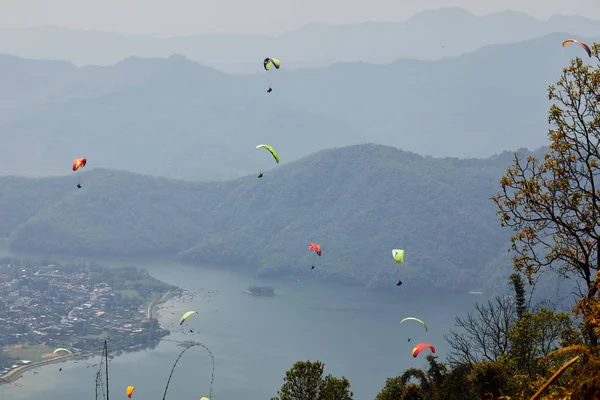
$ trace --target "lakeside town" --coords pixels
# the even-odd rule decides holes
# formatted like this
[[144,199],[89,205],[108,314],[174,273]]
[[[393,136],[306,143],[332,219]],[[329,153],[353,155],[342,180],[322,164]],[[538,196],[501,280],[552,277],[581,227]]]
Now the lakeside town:
[[161,338],[169,334],[169,330],[160,327],[157,319],[152,318],[152,307],[172,296],[181,295],[181,289],[154,279],[144,270],[133,267],[109,268],[93,263],[79,263],[64,265],[46,263],[42,265],[6,258],[0,261],[0,383],[5,382],[18,369],[76,355],[83,358],[98,354],[102,351],[104,340],[110,338],[113,356],[128,351],[135,351],[156,346]]

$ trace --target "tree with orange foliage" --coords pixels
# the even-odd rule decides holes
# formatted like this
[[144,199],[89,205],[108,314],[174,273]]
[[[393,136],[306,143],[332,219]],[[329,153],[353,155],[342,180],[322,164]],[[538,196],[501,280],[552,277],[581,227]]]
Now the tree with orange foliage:
[[[552,104],[549,114],[549,121],[552,126],[549,131],[550,147],[543,160],[532,157],[522,158],[516,152],[513,166],[509,167],[501,180],[501,192],[491,198],[497,205],[502,226],[511,227],[515,233],[511,238],[514,267],[527,275],[531,283],[534,275],[549,269],[564,277],[576,277],[580,284],[578,303],[574,311],[584,317],[583,335],[588,345],[597,353],[600,334],[598,322],[600,295],[597,276],[600,266],[600,67],[585,64],[581,58],[576,58],[563,72],[557,83],[549,87],[548,92]],[[593,51],[595,61],[600,61],[598,54],[600,45],[596,44]]]

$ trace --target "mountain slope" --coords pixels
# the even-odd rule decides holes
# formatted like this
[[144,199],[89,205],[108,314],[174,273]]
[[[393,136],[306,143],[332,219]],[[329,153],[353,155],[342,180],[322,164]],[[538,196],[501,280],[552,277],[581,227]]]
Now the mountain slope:
[[[295,110],[267,95],[255,82],[225,75],[178,57],[172,57],[167,60],[148,60],[148,63],[159,62],[155,69],[147,68],[144,60],[126,60],[122,64],[134,64],[133,69],[148,73],[148,79],[142,84],[133,84],[116,87],[120,78],[110,81],[111,68],[102,68],[102,74],[83,69],[79,89],[90,96],[98,84],[89,72],[115,87],[114,92],[86,98],[69,98],[31,107],[0,128],[0,134],[15,147],[22,148],[32,145],[26,152],[8,151],[3,162],[10,173],[61,173],[73,158],[84,155],[96,166],[127,169],[136,172],[198,180],[215,180],[228,179],[271,167],[273,161],[253,149],[260,142],[272,143],[281,152],[284,162],[301,157],[319,148],[351,144],[367,138],[354,135],[355,129],[348,124],[316,112]],[[44,161],[32,166],[29,157]],[[323,137],[323,131],[334,133],[329,137]],[[119,65],[114,69],[121,70],[123,66]]]
[[[296,73],[285,80],[287,93],[295,93],[290,100],[299,110],[314,111],[325,108],[328,114],[370,132],[370,140],[404,148],[418,153],[438,156],[478,157],[490,155],[504,148],[525,147],[534,148],[545,144],[547,131],[547,87],[558,79],[562,67],[568,66],[569,58],[584,55],[580,48],[563,49],[559,46],[566,34],[553,34],[541,38],[516,44],[487,46],[469,55],[436,61],[399,60],[388,66],[376,66],[365,64],[337,64],[327,69],[305,72],[310,79]],[[317,97],[318,102],[310,101]]]
[[422,12],[403,22],[370,22],[337,26],[314,24],[276,36],[224,35],[201,35],[160,39],[147,36],[131,36],[89,31],[77,31],[52,27],[0,30],[0,52],[31,58],[67,59],[78,65],[111,65],[128,56],[151,57],[166,57],[175,53],[185,55],[192,60],[230,72],[253,73],[260,68],[262,59],[267,56],[277,56],[284,60],[284,69],[323,67],[339,61],[367,61],[375,63],[388,63],[398,58],[436,59],[468,53],[487,45],[515,42],[535,38],[555,32],[568,32],[573,35],[590,36],[599,35],[600,22],[577,16],[554,16],[547,20],[539,20],[521,12],[505,11],[478,17],[460,8],[452,7]]
[[[472,54],[436,61],[399,60],[387,66],[353,63],[340,63],[322,70],[283,71],[249,77],[228,75],[178,56],[162,59],[129,58],[112,67],[75,67],[71,65],[0,57],[0,70],[13,71],[22,64],[11,91],[0,93],[0,104],[12,104],[13,110],[2,114],[0,121],[0,173],[38,176],[64,173],[74,158],[86,156],[93,166],[192,180],[225,180],[272,168],[274,160],[253,148],[260,143],[269,143],[279,150],[283,164],[298,159],[320,149],[369,142],[395,146],[421,154],[467,157],[489,156],[503,149],[522,147],[535,148],[546,143],[548,102],[545,88],[557,79],[571,57],[580,56],[583,52],[579,46],[559,47],[564,34],[555,34],[518,44],[488,46]],[[11,103],[13,93],[22,93],[19,102]],[[1,82],[9,82],[12,74],[0,77]],[[269,84],[275,89],[271,94],[264,93]]]
[[[53,187],[67,193],[50,204],[30,181],[22,179],[22,192],[43,196],[35,213],[13,211],[22,218],[17,222],[3,223],[2,231],[10,231],[10,247],[19,251],[96,256],[141,255],[177,255],[187,262],[231,266],[271,275],[302,275],[363,284],[372,287],[391,287],[399,277],[414,288],[467,289],[489,282],[489,264],[498,267],[497,255],[506,248],[508,233],[500,227],[489,197],[497,191],[499,178],[510,161],[508,152],[487,160],[432,159],[384,146],[369,144],[322,151],[268,172],[262,180],[251,176],[227,182],[193,183],[99,169],[87,171],[84,187],[76,191],[72,178],[53,178],[35,182],[52,182]],[[391,260],[391,249],[396,247],[406,249],[405,263],[399,266]],[[323,247],[323,257],[318,257],[306,249],[309,242],[317,242]],[[6,194],[0,192],[0,202],[7,203]],[[16,178],[0,178],[1,183]]]

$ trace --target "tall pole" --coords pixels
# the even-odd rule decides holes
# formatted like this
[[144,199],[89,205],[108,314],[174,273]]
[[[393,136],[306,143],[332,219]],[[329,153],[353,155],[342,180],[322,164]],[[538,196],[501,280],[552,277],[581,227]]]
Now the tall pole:
[[109,400],[109,382],[108,369],[108,352],[107,341],[106,339],[104,345],[105,357],[106,377],[106,399]]

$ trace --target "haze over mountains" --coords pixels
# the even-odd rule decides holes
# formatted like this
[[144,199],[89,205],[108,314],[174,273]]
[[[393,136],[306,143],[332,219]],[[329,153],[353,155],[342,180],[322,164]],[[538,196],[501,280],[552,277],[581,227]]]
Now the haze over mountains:
[[[547,143],[547,86],[555,82],[572,57],[586,55],[579,46],[560,47],[566,34],[556,33],[521,43],[487,46],[473,53],[437,61],[399,60],[383,66],[360,63],[339,63],[324,69],[275,72],[251,76],[229,75],[178,56],[162,59],[129,58],[111,67],[78,67],[63,61],[38,61],[0,55],[0,84],[5,89],[0,94],[0,142],[0,170],[4,174],[36,175],[41,176],[68,173],[73,158],[85,156],[90,162],[87,168],[103,167],[189,180],[223,180],[259,172],[276,166],[269,155],[253,148],[260,143],[269,143],[279,151],[283,164],[327,148],[369,142],[390,145],[424,155],[462,157],[488,157],[496,153],[521,147],[536,148]],[[269,84],[275,89],[271,94],[264,93]]]
[[112,65],[129,56],[165,58],[172,54],[181,54],[195,61],[228,72],[254,73],[261,68],[262,59],[269,56],[282,58],[284,69],[324,67],[334,63],[361,61],[373,63],[389,63],[400,58],[435,59],[469,53],[487,45],[522,41],[557,32],[566,32],[572,35],[585,37],[598,36],[600,32],[600,22],[579,16],[556,15],[546,20],[539,20],[521,12],[505,11],[478,17],[460,8],[452,7],[422,12],[403,22],[369,22],[336,26],[314,24],[276,36],[226,35],[202,35],[161,39],[148,36],[128,36],[111,33],[71,30],[54,27],[41,27],[0,30],[0,52],[30,58],[64,59],[79,65]]

